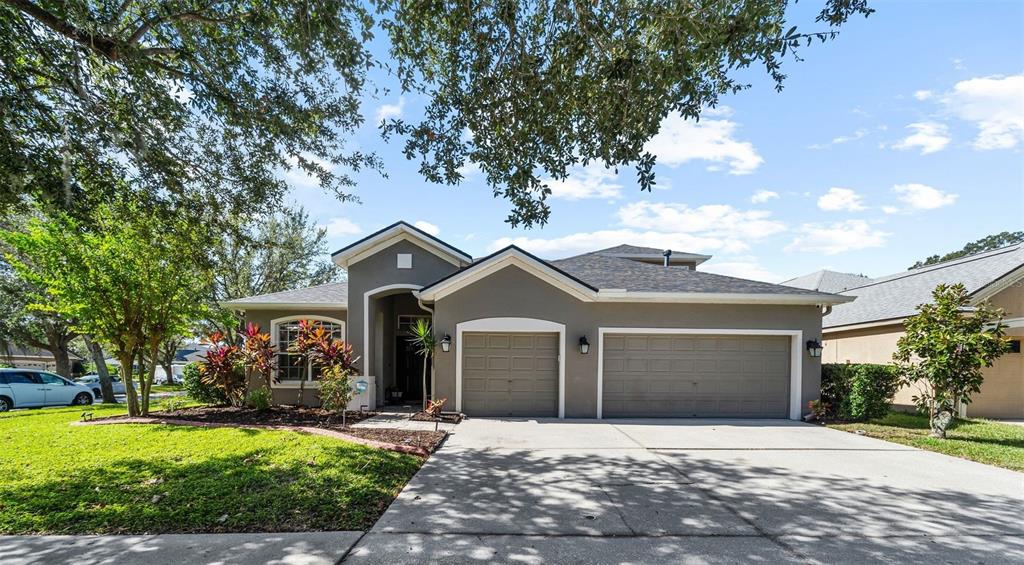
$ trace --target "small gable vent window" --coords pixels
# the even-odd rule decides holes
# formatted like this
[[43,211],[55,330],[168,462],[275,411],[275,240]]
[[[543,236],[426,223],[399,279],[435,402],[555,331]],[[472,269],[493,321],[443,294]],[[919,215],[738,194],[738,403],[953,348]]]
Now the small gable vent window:
[[413,265],[412,264],[412,254],[406,253],[398,253],[397,256],[397,269],[411,269]]

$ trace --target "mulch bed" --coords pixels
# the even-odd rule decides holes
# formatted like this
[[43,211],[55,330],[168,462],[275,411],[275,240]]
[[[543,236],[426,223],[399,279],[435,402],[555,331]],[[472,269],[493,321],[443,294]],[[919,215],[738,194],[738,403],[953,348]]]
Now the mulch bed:
[[[221,407],[206,406],[182,409],[169,413],[154,413],[157,415],[202,422],[247,425],[285,425],[315,427],[329,429],[340,429],[342,422],[341,414],[319,408],[312,408],[296,406],[273,406],[263,412],[252,408]],[[375,412],[357,412],[350,411],[346,412],[345,424],[350,425],[374,416]]]
[[426,457],[435,451],[448,435],[444,431],[404,430],[388,428],[350,427],[353,423],[370,418],[375,413],[363,412],[350,412],[346,413],[347,425],[343,428],[340,414],[320,409],[289,406],[276,406],[264,411],[247,408],[221,407],[199,407],[184,409],[173,412],[152,412],[149,417],[116,416],[72,423],[75,425],[94,425],[128,423],[180,425],[203,427],[232,427],[257,429],[289,430],[333,437],[375,447]]
[[424,412],[418,412],[411,417],[410,419],[414,421],[439,422],[457,424],[461,423],[463,418],[461,414],[455,413],[442,413],[436,418]]

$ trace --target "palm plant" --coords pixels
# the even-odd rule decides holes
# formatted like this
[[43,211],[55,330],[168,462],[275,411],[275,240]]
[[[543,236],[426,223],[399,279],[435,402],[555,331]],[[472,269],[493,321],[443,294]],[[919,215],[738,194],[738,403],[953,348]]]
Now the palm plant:
[[432,325],[424,318],[418,318],[409,330],[411,336],[409,340],[416,349],[416,354],[422,356],[424,360],[422,377],[423,405],[425,411],[428,398],[426,393],[427,389],[427,373],[431,358],[435,348],[437,347],[437,340],[434,335]]

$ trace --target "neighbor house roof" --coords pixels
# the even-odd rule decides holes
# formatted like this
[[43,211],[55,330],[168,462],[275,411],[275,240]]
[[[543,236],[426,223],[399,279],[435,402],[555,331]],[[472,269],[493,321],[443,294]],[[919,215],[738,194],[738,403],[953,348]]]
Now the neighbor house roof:
[[931,302],[931,295],[936,285],[962,283],[975,301],[983,300],[1024,276],[1024,243],[998,249],[877,278],[866,284],[840,293],[858,298],[852,303],[835,306],[833,310],[823,321],[823,327],[832,328],[891,320],[895,322],[914,314],[918,305]]
[[333,283],[248,297],[222,302],[220,305],[235,309],[242,309],[246,307],[275,308],[286,308],[298,306],[306,307],[347,308],[348,292],[348,283],[347,281]]
[[[644,262],[663,263],[666,250],[649,247],[645,247],[624,244],[584,254],[589,255],[596,254],[615,257],[621,257]],[[670,251],[670,264],[677,263],[693,263],[698,265],[710,259],[710,255]]]
[[[53,359],[53,354],[49,351],[41,348],[25,346],[21,346],[13,344],[0,344],[0,359],[5,358],[15,358],[13,357],[26,358]],[[69,351],[68,354],[70,359],[75,360],[82,360],[81,357],[73,352]]]
[[827,270],[820,270],[812,273],[784,281],[779,284],[799,288],[834,293],[861,286],[871,282],[870,278],[860,274],[846,273]]

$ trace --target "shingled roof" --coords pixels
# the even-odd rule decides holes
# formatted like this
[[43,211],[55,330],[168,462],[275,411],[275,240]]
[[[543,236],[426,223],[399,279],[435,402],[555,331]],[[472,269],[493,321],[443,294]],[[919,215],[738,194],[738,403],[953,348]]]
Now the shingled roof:
[[1006,277],[1022,272],[1024,265],[1024,243],[1002,248],[874,279],[870,283],[845,291],[839,294],[858,297],[854,302],[835,306],[832,312],[823,319],[823,327],[829,328],[890,320],[897,321],[914,314],[917,305],[931,302],[931,293],[939,283],[949,284],[962,283],[972,295],[976,296],[998,282],[1005,282]]
[[646,263],[619,257],[606,255],[601,251],[548,262],[556,267],[596,288],[623,290],[634,292],[771,294],[812,295],[823,294],[818,292],[757,281],[708,273],[677,266],[665,266]]
[[872,279],[863,275],[825,270],[820,270],[812,273],[784,281],[780,284],[793,287],[832,293],[839,292],[864,285],[870,283]]
[[336,308],[347,307],[348,293],[348,282],[344,281],[297,289],[247,297],[223,302],[223,306],[236,308],[247,306],[284,306],[291,305],[318,306]]

